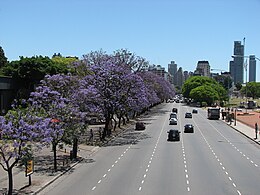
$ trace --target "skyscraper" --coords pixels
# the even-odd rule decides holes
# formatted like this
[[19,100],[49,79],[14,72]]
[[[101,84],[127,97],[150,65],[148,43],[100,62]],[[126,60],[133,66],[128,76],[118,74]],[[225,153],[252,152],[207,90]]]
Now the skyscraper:
[[234,84],[239,83],[241,83],[242,84],[244,80],[243,78],[244,76],[244,45],[241,44],[241,41],[234,41],[234,60],[232,61],[230,61],[229,68],[230,74],[231,72],[231,77],[233,78]]
[[249,82],[253,82],[251,81],[255,82],[256,80],[256,62],[255,55],[250,55],[249,58]]
[[173,84],[177,84],[177,80],[176,76],[177,70],[177,63],[176,65],[175,61],[171,61],[170,65],[169,63],[168,66],[168,71],[173,77]]

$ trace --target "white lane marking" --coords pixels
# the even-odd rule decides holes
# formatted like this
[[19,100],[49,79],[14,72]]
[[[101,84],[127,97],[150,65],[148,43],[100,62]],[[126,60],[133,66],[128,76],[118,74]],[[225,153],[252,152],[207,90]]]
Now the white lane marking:
[[[230,140],[225,137],[218,129],[211,124],[209,123],[215,130],[216,131],[229,143],[233,146],[232,147],[245,157],[246,157],[247,160],[251,159],[248,157],[247,158],[245,154],[243,154],[243,152],[238,149],[234,144],[230,142]],[[250,162],[253,164],[255,163]]]
[[[208,143],[208,140],[207,142],[206,138],[200,129],[196,123],[196,125],[199,131],[206,143]],[[219,159],[216,160],[220,162],[219,163],[222,167],[223,170],[225,170],[225,167],[223,166],[222,161],[221,163]],[[212,127],[216,129],[217,133],[218,132],[227,140],[216,128],[209,123]],[[236,188],[237,187],[235,183],[233,181],[232,185]],[[214,152],[213,153],[213,149],[211,149],[212,154],[215,156],[216,156]],[[232,180],[231,177],[228,177],[230,181]],[[229,174],[225,171],[226,175],[227,175]],[[239,193],[240,193],[238,190],[236,191]]]
[[[116,163],[111,165],[111,166],[112,167],[107,170],[107,173],[111,171],[111,168],[112,168],[116,165],[115,164],[119,163],[118,162],[118,160],[122,159],[120,158],[124,156],[124,153],[125,155],[127,151],[131,148],[132,144],[129,146],[128,147],[120,156],[122,156],[117,158],[119,159],[114,162]],[[96,183],[100,184],[102,180],[101,179]],[[95,186],[91,189],[94,190],[98,187]],[[104,174],[103,177],[104,178],[108,175],[106,174]]]

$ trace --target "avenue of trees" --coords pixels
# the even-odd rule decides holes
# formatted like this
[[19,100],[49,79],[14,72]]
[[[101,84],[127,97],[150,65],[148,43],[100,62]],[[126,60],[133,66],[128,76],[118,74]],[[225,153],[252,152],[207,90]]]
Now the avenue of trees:
[[175,92],[171,84],[164,79],[150,72],[145,71],[148,63],[145,59],[129,52],[125,50],[119,50],[110,55],[102,51],[91,52],[85,55],[80,60],[75,58],[69,60],[58,55],[51,59],[47,57],[37,56],[29,58],[20,57],[20,60],[4,64],[0,71],[7,76],[11,76],[21,84],[19,98],[13,103],[12,107],[5,116],[0,116],[0,164],[4,170],[8,172],[9,182],[8,194],[12,194],[13,184],[12,172],[13,168],[18,162],[25,161],[33,156],[33,149],[36,144],[39,148],[44,145],[51,145],[53,150],[54,170],[57,170],[57,165],[56,152],[58,144],[62,142],[73,144],[73,155],[76,156],[78,140],[82,133],[86,130],[88,116],[93,114],[105,120],[105,135],[109,136],[111,132],[110,124],[112,120],[116,121],[115,116],[119,119],[119,124],[114,123],[119,126],[121,120],[125,121],[149,108],[174,96]]

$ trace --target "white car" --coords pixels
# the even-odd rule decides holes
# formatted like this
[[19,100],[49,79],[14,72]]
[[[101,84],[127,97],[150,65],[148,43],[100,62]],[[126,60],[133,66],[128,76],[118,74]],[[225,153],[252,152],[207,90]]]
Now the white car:
[[175,118],[171,118],[169,121],[169,125],[177,125],[177,119]]

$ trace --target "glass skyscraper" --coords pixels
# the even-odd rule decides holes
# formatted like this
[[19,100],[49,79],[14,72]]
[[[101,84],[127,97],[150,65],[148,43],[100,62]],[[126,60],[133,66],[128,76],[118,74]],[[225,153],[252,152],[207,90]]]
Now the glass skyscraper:
[[232,79],[233,77],[234,84],[239,83],[244,83],[244,78],[243,80],[244,74],[244,45],[241,44],[241,41],[234,41],[234,60],[232,61],[230,61],[229,70],[231,74]]

